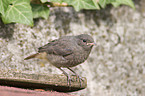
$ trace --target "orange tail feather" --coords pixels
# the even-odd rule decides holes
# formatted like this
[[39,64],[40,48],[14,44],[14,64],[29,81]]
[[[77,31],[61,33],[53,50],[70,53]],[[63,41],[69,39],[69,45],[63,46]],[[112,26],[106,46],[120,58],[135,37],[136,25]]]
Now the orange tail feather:
[[32,59],[32,58],[45,59],[47,60],[46,55],[48,54],[45,52],[41,52],[43,53],[37,53],[29,56],[24,59],[25,60]]
[[31,58],[36,58],[38,54],[39,56],[39,53],[38,53],[31,55],[25,58],[24,60],[33,59]]

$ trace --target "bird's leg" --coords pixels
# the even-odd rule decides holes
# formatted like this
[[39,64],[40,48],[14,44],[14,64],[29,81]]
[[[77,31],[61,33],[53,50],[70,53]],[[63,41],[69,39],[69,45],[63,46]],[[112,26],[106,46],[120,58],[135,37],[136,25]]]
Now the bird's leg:
[[71,79],[70,75],[66,73],[63,69],[59,68],[63,73],[63,74],[67,76],[67,83],[70,88],[71,86]]
[[[82,88],[82,83],[83,79],[73,70],[71,68],[67,67],[67,68],[77,76],[77,81],[79,78],[80,85]],[[81,82],[81,80],[82,80],[82,81]]]

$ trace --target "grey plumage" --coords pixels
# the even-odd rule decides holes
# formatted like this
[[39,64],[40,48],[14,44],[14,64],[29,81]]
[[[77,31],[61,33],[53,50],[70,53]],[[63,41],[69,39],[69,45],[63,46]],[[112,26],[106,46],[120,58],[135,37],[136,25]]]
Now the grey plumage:
[[[26,58],[25,59],[25,60],[33,58],[46,59],[53,65],[57,67],[58,68],[63,71],[63,72],[68,78],[68,74],[60,68],[63,67],[65,67],[72,71],[69,67],[73,67],[84,62],[88,57],[94,44],[94,41],[92,37],[86,34],[80,34],[82,35],[72,36],[65,36],[58,39],[54,40],[47,44],[39,48],[38,49],[38,53],[37,53]],[[78,76],[76,73],[75,74]],[[73,72],[74,74],[74,71]]]

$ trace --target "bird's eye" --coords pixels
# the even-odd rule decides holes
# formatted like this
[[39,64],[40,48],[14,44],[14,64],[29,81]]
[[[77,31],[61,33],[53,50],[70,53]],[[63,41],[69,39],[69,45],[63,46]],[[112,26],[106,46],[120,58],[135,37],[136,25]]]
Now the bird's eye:
[[83,40],[83,42],[88,42],[85,40]]

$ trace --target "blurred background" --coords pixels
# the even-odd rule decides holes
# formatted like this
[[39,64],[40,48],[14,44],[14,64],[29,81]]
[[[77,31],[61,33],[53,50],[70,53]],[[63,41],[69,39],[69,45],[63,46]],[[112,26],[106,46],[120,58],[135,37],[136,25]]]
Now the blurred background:
[[136,10],[133,9],[127,6],[121,6],[117,8],[111,7],[113,6],[108,6],[104,9],[98,10],[83,10],[76,12],[72,7],[56,8],[58,7],[52,9],[48,20],[40,19],[34,19],[34,27],[30,27],[22,24],[4,24],[0,20],[0,73],[6,73],[13,72],[49,74],[61,74],[61,71],[48,63],[37,59],[27,60],[29,61],[24,61],[24,58],[32,54],[37,52],[37,49],[50,41],[58,38],[65,35],[76,35],[85,33],[91,35],[94,39],[97,45],[93,47],[92,51],[87,61],[73,68],[81,76],[87,78],[88,85],[86,89],[76,92],[71,93],[76,94],[83,96],[144,96],[145,92],[145,0],[137,0],[133,2],[135,3]]

